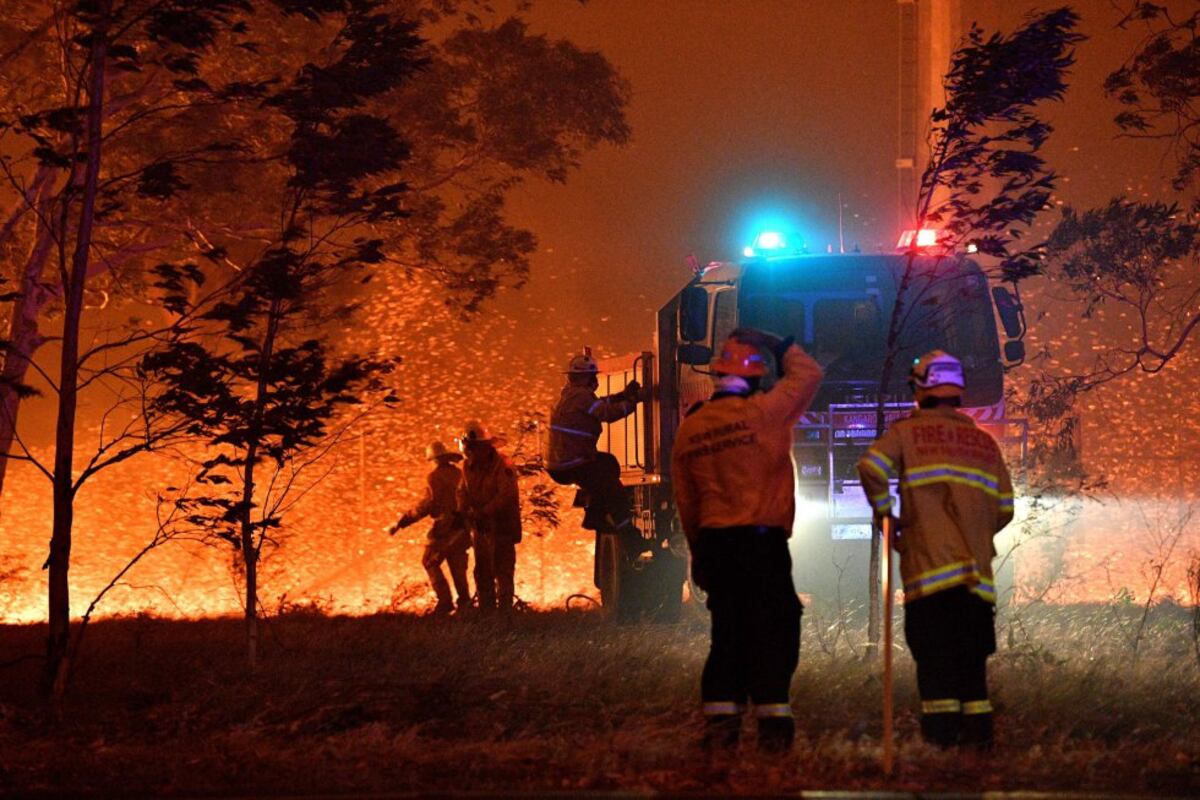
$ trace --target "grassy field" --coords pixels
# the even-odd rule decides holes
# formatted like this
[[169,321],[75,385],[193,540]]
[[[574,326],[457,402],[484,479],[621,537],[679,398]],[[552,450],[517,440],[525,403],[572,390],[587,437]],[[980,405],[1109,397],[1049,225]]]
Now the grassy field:
[[[1129,638],[1137,623],[1138,609],[1105,606],[1026,611],[1001,625],[1001,652],[992,660],[992,692],[998,709],[998,749],[991,757],[938,752],[923,745],[916,734],[914,680],[906,651],[897,651],[899,769],[886,781],[878,770],[879,687],[874,668],[855,655],[863,631],[851,625],[835,640],[828,618],[807,614],[803,653],[792,691],[800,736],[790,758],[761,758],[748,746],[734,761],[710,762],[698,750],[697,682],[708,639],[703,616],[673,627],[612,627],[595,612],[520,614],[507,625],[387,615],[353,618],[294,612],[269,621],[260,670],[247,674],[238,620],[180,622],[141,618],[101,621],[90,631],[63,722],[51,726],[33,695],[39,663],[32,658],[0,670],[0,792],[157,795],[478,790],[649,790],[726,793],[887,787],[908,790],[1085,789],[1200,796],[1200,679],[1186,611],[1167,607],[1154,612],[1135,656]],[[38,626],[0,628],[0,662],[39,651],[44,631]]]

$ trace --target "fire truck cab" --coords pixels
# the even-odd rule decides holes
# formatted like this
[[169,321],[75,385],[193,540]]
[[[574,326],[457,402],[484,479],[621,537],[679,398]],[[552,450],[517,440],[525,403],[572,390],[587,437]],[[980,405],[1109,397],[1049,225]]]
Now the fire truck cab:
[[[670,451],[681,418],[694,403],[707,398],[713,389],[711,365],[722,342],[737,327],[748,326],[795,338],[821,365],[826,376],[814,402],[797,426],[794,449],[797,512],[791,547],[798,590],[813,597],[866,594],[871,517],[854,464],[876,435],[876,412],[881,393],[887,421],[908,413],[912,406],[906,379],[909,364],[926,351],[943,348],[963,361],[967,385],[963,408],[1011,452],[1025,449],[1025,423],[1005,417],[1004,368],[1022,360],[1024,327],[1018,300],[1004,287],[992,288],[979,265],[965,254],[925,254],[912,249],[894,254],[788,254],[780,248],[747,248],[743,262],[708,265],[658,311],[654,350],[602,364],[602,392],[616,391],[634,377],[651,389],[651,399],[635,415],[607,427],[599,445],[621,461],[624,481],[632,490],[653,563],[636,576],[628,571],[637,562],[603,537],[598,540],[596,576],[606,603],[626,604],[626,616],[648,613],[673,618],[686,576],[686,552],[671,494]],[[899,296],[903,298],[891,374],[881,386],[889,323]],[[1007,337],[1002,357],[996,317]]]

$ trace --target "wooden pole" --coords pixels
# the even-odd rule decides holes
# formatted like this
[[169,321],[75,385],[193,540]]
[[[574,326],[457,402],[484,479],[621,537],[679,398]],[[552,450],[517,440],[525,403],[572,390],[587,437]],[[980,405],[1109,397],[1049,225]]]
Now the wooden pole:
[[893,628],[893,591],[891,583],[892,567],[892,550],[894,518],[885,515],[882,522],[882,540],[881,545],[883,612],[883,732],[882,757],[884,774],[891,776],[894,765],[893,708],[893,679],[892,656]]

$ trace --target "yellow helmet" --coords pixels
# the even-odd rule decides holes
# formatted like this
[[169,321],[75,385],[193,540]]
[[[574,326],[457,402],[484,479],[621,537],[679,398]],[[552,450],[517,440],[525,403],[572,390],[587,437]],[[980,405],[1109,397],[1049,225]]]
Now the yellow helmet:
[[450,450],[445,444],[440,441],[435,441],[426,447],[425,452],[426,459],[431,461],[445,458],[451,461],[456,461],[461,460],[461,455]]

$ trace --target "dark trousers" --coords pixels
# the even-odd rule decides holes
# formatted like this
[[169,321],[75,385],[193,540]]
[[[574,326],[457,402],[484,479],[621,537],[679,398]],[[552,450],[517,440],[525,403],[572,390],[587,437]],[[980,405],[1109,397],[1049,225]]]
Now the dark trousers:
[[993,716],[988,694],[986,668],[988,656],[995,652],[994,606],[960,585],[905,604],[905,636],[916,663],[918,687],[922,703],[921,727],[923,738],[942,747],[960,743],[987,746],[992,741]]
[[712,619],[712,645],[701,677],[701,697],[710,725],[727,726],[726,734],[736,740],[736,732],[727,728],[738,722],[747,699],[754,702],[761,745],[766,737],[789,746],[795,730],[788,696],[792,677],[798,663],[802,606],[793,585],[791,559],[784,529],[750,528],[701,529],[693,551],[693,578],[708,595],[707,605]]
[[[588,495],[588,517],[603,522],[606,514],[611,518],[611,525],[618,530],[626,520],[633,520],[632,501],[629,490],[620,481],[620,464],[611,453],[598,453],[594,461],[565,469],[547,471],[556,483],[567,485],[579,485]],[[608,529],[608,523],[596,525],[600,529]]]
[[507,611],[512,608],[514,595],[514,579],[516,559],[516,546],[511,537],[499,536],[489,531],[477,532],[474,540],[475,558],[474,575],[480,610],[484,611],[495,610]]
[[431,542],[427,544],[422,557],[422,564],[438,599],[438,606],[443,609],[452,605],[450,586],[442,568],[443,561],[448,567],[457,597],[457,606],[462,608],[470,605],[471,595],[467,578],[468,558],[468,548],[465,541],[461,544],[454,544],[449,546],[444,542]]

